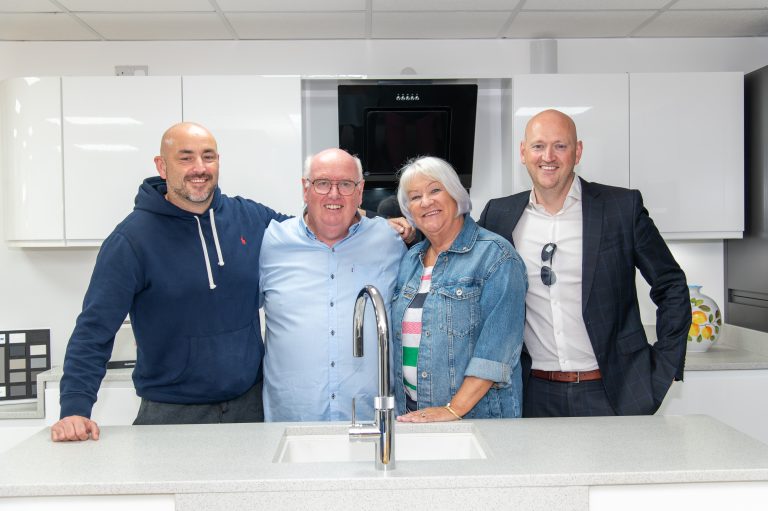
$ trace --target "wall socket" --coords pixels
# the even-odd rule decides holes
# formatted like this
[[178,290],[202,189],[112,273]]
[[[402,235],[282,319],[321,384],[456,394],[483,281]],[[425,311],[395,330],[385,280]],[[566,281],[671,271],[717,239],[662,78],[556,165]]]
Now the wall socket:
[[148,76],[148,65],[119,65],[115,67],[115,72],[116,76]]

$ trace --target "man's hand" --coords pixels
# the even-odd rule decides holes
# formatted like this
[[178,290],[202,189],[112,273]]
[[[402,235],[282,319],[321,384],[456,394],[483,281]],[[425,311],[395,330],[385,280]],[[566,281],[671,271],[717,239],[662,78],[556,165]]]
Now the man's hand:
[[413,226],[403,217],[397,217],[388,219],[389,224],[394,230],[400,234],[402,240],[407,244],[412,242],[415,237],[416,232]]
[[51,438],[53,442],[70,441],[80,441],[89,439],[98,440],[100,431],[97,423],[85,417],[76,415],[63,418],[51,426]]

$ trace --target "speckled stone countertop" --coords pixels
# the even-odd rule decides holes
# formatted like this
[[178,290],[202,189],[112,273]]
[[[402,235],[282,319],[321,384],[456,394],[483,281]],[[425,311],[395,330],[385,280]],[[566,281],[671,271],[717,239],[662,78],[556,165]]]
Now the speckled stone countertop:
[[486,459],[439,461],[398,461],[396,469],[386,473],[374,470],[372,447],[370,462],[275,463],[276,455],[286,428],[305,428],[305,433],[346,433],[346,424],[244,424],[222,425],[103,427],[100,440],[75,443],[52,443],[46,428],[0,456],[0,496],[175,494],[177,509],[218,508],[215,502],[231,502],[235,493],[244,510],[264,492],[286,492],[310,498],[316,492],[335,493],[337,508],[343,495],[422,490],[448,490],[457,498],[464,491],[530,488],[544,495],[554,492],[568,502],[585,497],[588,486],[635,484],[754,481],[768,481],[768,446],[707,416],[620,417],[467,421],[426,425],[398,424],[397,435],[419,432],[474,432],[487,452]]

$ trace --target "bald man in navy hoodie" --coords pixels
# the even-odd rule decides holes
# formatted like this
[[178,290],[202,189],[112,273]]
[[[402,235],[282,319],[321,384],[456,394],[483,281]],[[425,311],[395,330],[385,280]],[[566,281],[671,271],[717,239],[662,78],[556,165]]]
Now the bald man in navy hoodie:
[[279,221],[289,218],[253,201],[224,195],[218,189],[219,156],[215,139],[207,129],[195,123],[181,123],[170,127],[162,137],[161,152],[154,160],[159,176],[146,179],[139,189],[134,209],[102,243],[82,310],[68,344],[60,387],[61,419],[50,428],[53,441],[99,439],[99,427],[90,417],[118,328],[129,313],[137,345],[137,362],[132,376],[137,394],[142,398],[135,424],[169,424],[239,422],[258,422],[264,420],[261,398],[263,344],[258,312],[258,265],[263,232],[273,219]]

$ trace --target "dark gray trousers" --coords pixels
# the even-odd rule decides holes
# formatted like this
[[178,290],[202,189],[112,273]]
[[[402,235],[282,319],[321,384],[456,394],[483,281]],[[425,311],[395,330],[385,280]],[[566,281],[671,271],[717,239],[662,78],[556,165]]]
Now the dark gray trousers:
[[262,381],[260,380],[245,393],[238,397],[228,401],[206,404],[181,404],[161,403],[142,398],[139,410],[133,425],[183,424],[264,422],[262,395]]

